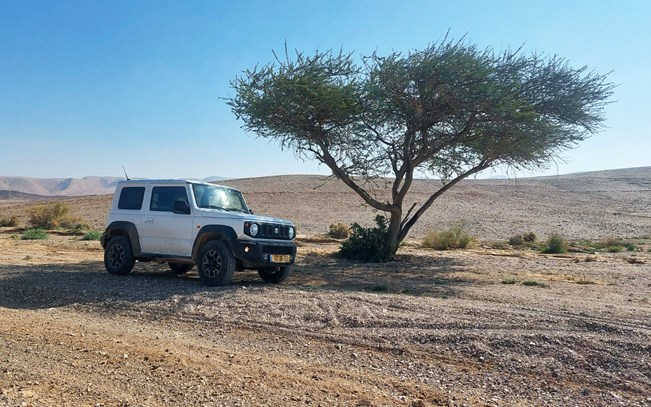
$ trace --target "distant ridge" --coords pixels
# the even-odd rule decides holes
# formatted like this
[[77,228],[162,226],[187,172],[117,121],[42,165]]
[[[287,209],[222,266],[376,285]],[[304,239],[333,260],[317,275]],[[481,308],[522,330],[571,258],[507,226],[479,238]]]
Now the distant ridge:
[[42,196],[78,196],[110,194],[114,192],[117,181],[123,179],[123,177],[102,177],[92,176],[81,178],[41,178],[19,177],[4,177],[0,176],[0,191],[4,192],[0,195],[0,199],[8,199],[10,192],[12,197],[17,197],[17,193],[21,193]]
[[[82,178],[48,178],[14,177],[0,176],[0,199],[6,200],[11,192],[12,199],[19,198],[18,193],[44,197],[72,197],[92,195],[105,195],[114,193],[117,182],[124,179],[124,177],[112,177],[90,176]],[[543,182],[555,182],[567,179],[596,178],[640,178],[644,187],[650,188],[646,181],[651,173],[651,166],[645,167],[602,170],[560,175],[513,178],[518,182],[529,180],[535,180]],[[203,178],[204,182],[215,182],[240,183],[258,180],[262,178],[272,180],[281,178],[291,182],[292,179],[304,177],[323,177],[320,175],[297,175],[251,177],[241,178],[214,176]],[[510,178],[498,175],[485,179],[469,180],[465,182],[511,182]],[[24,195],[19,199],[35,199]]]

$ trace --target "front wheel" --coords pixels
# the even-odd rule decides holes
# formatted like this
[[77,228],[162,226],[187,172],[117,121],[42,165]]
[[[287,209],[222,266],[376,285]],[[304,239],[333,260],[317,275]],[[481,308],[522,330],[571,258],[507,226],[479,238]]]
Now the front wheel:
[[197,260],[197,266],[199,277],[204,284],[210,286],[215,286],[228,284],[231,280],[236,267],[236,261],[227,244],[223,241],[213,240],[204,244],[199,252]]
[[131,272],[135,264],[135,257],[134,257],[129,239],[123,236],[116,236],[109,240],[106,246],[104,254],[104,262],[106,270],[111,274],[118,275],[125,275]]
[[277,284],[282,282],[286,279],[290,272],[291,268],[290,266],[286,266],[282,267],[279,266],[277,267],[262,268],[258,270],[258,274],[265,282]]
[[169,261],[168,265],[171,270],[176,274],[181,275],[187,273],[195,266],[191,264],[170,262]]

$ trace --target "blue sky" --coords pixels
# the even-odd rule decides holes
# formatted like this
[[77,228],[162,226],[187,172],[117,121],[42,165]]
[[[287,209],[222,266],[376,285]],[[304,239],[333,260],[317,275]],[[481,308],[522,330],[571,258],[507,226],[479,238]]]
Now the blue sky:
[[306,52],[335,48],[360,54],[420,49],[440,39],[449,28],[452,37],[466,36],[473,42],[498,49],[523,45],[525,50],[561,55],[577,68],[586,65],[600,73],[612,72],[610,79],[619,85],[607,110],[607,129],[562,155],[567,162],[530,176],[651,165],[651,136],[647,119],[651,114],[651,1],[553,1],[379,1],[202,1],[90,0],[68,1],[0,0],[0,176],[79,177],[90,175],[120,175],[123,164],[132,177],[164,178],[221,176],[240,177],[301,173],[330,173],[315,162],[300,162],[292,152],[281,152],[279,146],[244,132],[222,98],[233,94],[228,83],[242,71],[273,60],[272,50],[282,51],[284,45]]

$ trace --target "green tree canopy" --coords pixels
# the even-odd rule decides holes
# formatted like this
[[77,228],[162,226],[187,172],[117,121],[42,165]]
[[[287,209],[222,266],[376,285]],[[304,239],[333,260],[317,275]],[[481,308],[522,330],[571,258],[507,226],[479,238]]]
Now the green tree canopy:
[[[607,78],[585,67],[572,69],[566,60],[557,56],[547,57],[511,49],[498,53],[490,49],[481,49],[465,40],[451,41],[446,39],[423,50],[381,56],[376,53],[358,60],[345,52],[317,51],[310,57],[298,51],[292,59],[286,50],[284,59],[275,58],[275,62],[246,71],[230,84],[237,93],[228,102],[236,116],[244,122],[244,128],[266,138],[277,140],[283,148],[294,150],[301,157],[316,160],[328,166],[338,178],[360,195],[367,204],[390,215],[385,248],[385,258],[391,258],[410,229],[439,196],[462,179],[496,165],[507,165],[517,169],[535,169],[547,166],[562,151],[574,146],[602,128],[604,109],[614,88]],[[407,210],[403,206],[415,174],[438,176],[444,181],[442,187],[433,191],[428,200]],[[391,199],[378,198],[368,186],[367,181],[378,177],[391,177]]]

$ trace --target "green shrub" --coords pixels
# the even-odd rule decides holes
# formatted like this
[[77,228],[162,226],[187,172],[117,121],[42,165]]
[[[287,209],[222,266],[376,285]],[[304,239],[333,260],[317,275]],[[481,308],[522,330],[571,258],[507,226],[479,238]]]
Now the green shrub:
[[472,241],[472,239],[466,231],[463,225],[458,225],[442,232],[431,231],[427,233],[422,242],[424,247],[440,250],[456,249],[460,248],[464,249],[468,247]]
[[89,240],[87,241],[94,240],[100,240],[101,236],[102,236],[102,232],[98,230],[89,230],[91,231],[87,231],[82,238],[82,240]]
[[350,236],[350,227],[343,223],[337,223],[335,224],[330,224],[329,229],[328,236],[337,239],[348,239]]
[[547,240],[544,248],[543,253],[551,254],[566,253],[567,251],[567,243],[563,237],[556,233],[553,233]]
[[40,228],[32,228],[24,231],[21,237],[22,240],[43,240],[48,239],[48,235],[46,231],[44,229]]
[[13,216],[9,219],[5,218],[0,219],[0,227],[15,227],[19,225],[19,220],[17,216]]
[[356,223],[352,224],[350,237],[343,242],[339,253],[343,258],[368,262],[381,262],[388,261],[391,255],[386,252],[385,245],[387,237],[387,226],[385,217],[377,215],[375,219],[377,227],[365,228]]

